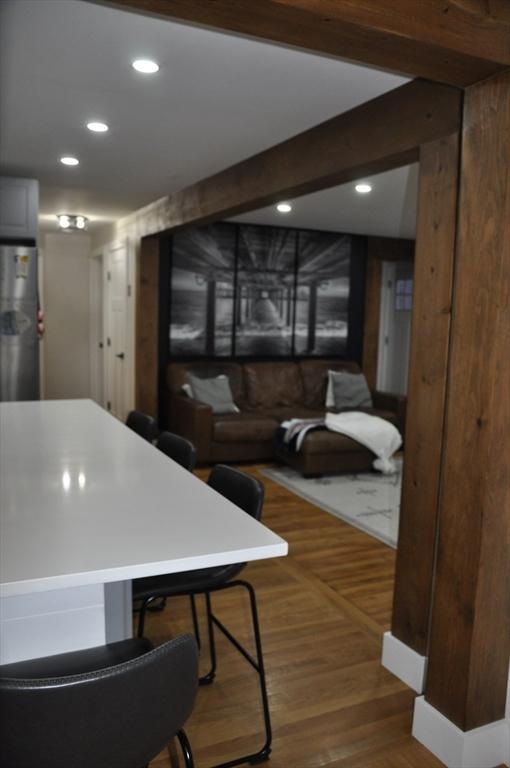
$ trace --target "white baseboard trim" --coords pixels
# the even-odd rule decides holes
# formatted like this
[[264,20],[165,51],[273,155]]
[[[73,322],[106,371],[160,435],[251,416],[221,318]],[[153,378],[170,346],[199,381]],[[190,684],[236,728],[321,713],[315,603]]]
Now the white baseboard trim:
[[412,735],[449,768],[495,768],[502,764],[510,767],[510,722],[508,718],[465,732],[458,727],[425,701],[424,696],[419,696],[415,702]]
[[420,694],[424,691],[425,678],[427,665],[427,658],[419,654],[403,643],[395,637],[389,631],[384,633],[383,640],[382,657],[381,664],[415,691]]

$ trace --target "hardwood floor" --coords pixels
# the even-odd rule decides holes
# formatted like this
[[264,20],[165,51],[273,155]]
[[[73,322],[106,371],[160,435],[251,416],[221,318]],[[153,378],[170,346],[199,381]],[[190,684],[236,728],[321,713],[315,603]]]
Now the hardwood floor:
[[[392,549],[308,503],[260,474],[257,466],[242,467],[262,479],[267,490],[263,521],[289,542],[289,557],[249,564],[243,573],[256,588],[260,617],[273,728],[273,749],[268,766],[273,768],[437,768],[442,764],[410,736],[414,693],[380,666],[382,633],[389,627],[395,554]],[[213,685],[200,689],[194,712],[186,728],[195,754],[196,768],[205,768],[262,746],[262,723],[256,675],[224,638],[218,636],[218,673]],[[164,613],[149,614],[145,632],[156,644],[182,631],[190,631],[189,603],[185,598],[170,600]],[[249,614],[245,596],[234,590],[213,596],[214,609],[227,626],[251,647]],[[161,768],[170,764],[167,752],[151,763],[151,768]],[[206,652],[201,664],[205,673],[208,661]],[[205,479],[207,470],[197,473]]]

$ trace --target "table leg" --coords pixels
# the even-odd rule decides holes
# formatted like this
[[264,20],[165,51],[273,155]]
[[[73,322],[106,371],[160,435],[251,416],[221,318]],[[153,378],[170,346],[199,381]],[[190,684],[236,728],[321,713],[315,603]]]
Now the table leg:
[[128,581],[105,583],[104,588],[105,616],[105,627],[106,643],[115,642],[133,637],[132,622],[132,584],[129,579]]

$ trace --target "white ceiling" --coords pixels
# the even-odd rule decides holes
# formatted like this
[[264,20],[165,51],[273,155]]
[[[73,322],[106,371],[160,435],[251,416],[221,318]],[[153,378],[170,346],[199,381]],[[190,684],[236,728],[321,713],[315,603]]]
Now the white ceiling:
[[368,194],[358,194],[355,190],[355,182],[350,183],[287,201],[292,204],[292,211],[284,215],[278,212],[275,205],[235,217],[231,220],[259,224],[279,225],[391,237],[415,238],[418,174],[418,165],[414,164],[372,176],[366,176],[362,180],[371,183],[372,191]]
[[[60,212],[82,213],[99,224],[119,217],[406,82],[403,77],[333,59],[233,35],[144,16],[76,0],[4,0],[0,4],[0,162],[3,173],[39,178],[41,186],[41,215],[48,217]],[[388,173],[384,188],[389,194],[354,203],[349,191],[319,193],[296,201],[295,215],[300,215],[304,226],[339,228],[327,223],[341,221],[341,228],[378,234],[410,234],[414,223],[403,213],[412,183],[405,171]],[[162,64],[159,74],[151,77],[135,73],[129,65],[137,57],[152,57]],[[83,125],[92,118],[106,121],[111,126],[108,134],[91,134]],[[76,169],[60,165],[59,156],[76,153],[81,163]],[[354,217],[344,226],[338,210]],[[266,216],[264,212],[253,214],[253,220]]]

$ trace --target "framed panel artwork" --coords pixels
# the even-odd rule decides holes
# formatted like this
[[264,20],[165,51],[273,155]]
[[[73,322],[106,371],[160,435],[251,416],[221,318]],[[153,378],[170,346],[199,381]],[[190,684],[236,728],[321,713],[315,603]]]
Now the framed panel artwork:
[[173,234],[169,292],[169,353],[172,358],[208,357],[239,357],[262,358],[302,356],[345,356],[349,335],[349,301],[351,294],[351,265],[353,236],[336,233],[278,227],[221,222],[203,227],[179,231]]

